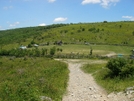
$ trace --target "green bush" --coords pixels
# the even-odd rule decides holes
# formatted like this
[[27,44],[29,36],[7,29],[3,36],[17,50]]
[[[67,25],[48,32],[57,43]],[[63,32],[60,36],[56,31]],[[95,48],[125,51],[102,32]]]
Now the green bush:
[[120,74],[122,77],[128,77],[134,75],[134,65],[130,64],[128,64],[124,66],[121,71]]
[[110,59],[106,66],[107,68],[111,70],[111,74],[110,75],[111,77],[115,77],[120,76],[122,78],[130,76],[133,76],[134,74],[134,65],[132,61],[127,60],[123,58],[113,58],[115,59]]
[[50,50],[50,54],[52,57],[55,53],[56,52],[56,48],[54,47],[53,46]]

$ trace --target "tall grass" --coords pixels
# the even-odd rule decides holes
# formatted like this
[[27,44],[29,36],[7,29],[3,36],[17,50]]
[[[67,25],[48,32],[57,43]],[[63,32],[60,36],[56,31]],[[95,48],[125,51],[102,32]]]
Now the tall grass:
[[68,79],[68,74],[69,72],[67,68],[67,64],[57,61],[49,59],[41,58],[20,58],[10,59],[6,57],[1,57],[0,60],[0,101],[40,101],[40,96],[46,96],[51,98],[52,100],[57,101],[61,100],[66,88]]
[[104,64],[88,64],[82,67],[82,71],[83,70],[87,73],[88,73],[92,74],[98,84],[102,86],[108,93],[115,92],[123,91],[128,87],[134,86],[134,77],[127,78],[121,79],[119,77],[111,78],[106,75],[108,75],[110,71],[106,68],[105,69],[106,64],[102,63]]

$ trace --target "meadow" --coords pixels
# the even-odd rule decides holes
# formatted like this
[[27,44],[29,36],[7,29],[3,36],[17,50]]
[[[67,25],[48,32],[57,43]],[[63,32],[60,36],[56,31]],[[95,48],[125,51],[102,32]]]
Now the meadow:
[[0,101],[38,101],[42,100],[39,98],[42,96],[50,98],[55,101],[59,101],[61,100],[63,95],[66,90],[68,78],[68,74],[69,72],[67,68],[67,64],[57,61],[51,59],[41,58],[27,58],[29,57],[22,58],[4,57],[0,57]]

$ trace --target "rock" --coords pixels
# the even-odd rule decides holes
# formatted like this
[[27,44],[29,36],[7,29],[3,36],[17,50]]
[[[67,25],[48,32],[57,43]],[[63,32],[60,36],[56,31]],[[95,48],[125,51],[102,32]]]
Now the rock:
[[130,87],[126,88],[126,91],[130,90],[134,90],[134,87]]
[[52,99],[48,97],[44,96],[40,96],[41,101],[52,101]]
[[91,90],[93,90],[93,88],[91,87],[88,88]]
[[130,94],[134,93],[134,87],[130,87],[126,88],[125,92],[126,92],[127,95]]

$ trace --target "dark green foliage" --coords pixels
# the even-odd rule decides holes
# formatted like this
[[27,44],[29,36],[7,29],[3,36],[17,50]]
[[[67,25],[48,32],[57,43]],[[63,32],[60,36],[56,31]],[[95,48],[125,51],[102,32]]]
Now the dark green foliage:
[[50,43],[48,41],[46,45],[49,45]]
[[92,47],[90,50],[90,55],[92,55],[93,51]]
[[21,49],[17,49],[5,50],[0,50],[0,56],[10,56],[23,57],[25,56],[34,57],[46,56],[47,54],[47,52],[48,50],[44,48],[41,50],[37,48],[31,50],[23,49],[25,50]]
[[130,77],[134,75],[134,64],[128,64],[124,66],[121,70],[120,75],[123,77]]
[[127,60],[123,58],[113,58],[115,59],[110,59],[109,62],[108,62],[106,67],[111,70],[110,76],[113,77],[115,77],[120,76],[122,78],[130,76],[133,76],[134,74],[134,65],[132,61]]
[[112,72],[114,76],[118,76],[120,74],[121,70],[123,67],[124,66],[127,64],[126,60],[123,58],[117,58],[109,60],[109,62],[107,64],[107,68],[109,68]]
[[82,31],[85,31],[85,28],[82,28]]
[[64,33],[67,33],[68,31],[69,30],[64,30]]
[[52,47],[50,50],[50,55],[53,56],[54,55],[56,51],[56,47]]
[[31,48],[33,46],[30,44],[28,44],[28,48]]
[[49,50],[42,48],[42,56],[43,56],[47,55],[47,51]]
[[101,30],[98,28],[97,30],[94,26],[92,29],[91,27],[88,31],[95,33],[97,33]]
[[107,21],[103,21],[103,23],[109,23]]
[[97,29],[93,27],[94,28],[91,28],[87,31],[95,31]]
[[33,39],[31,42],[31,44],[36,44]]

